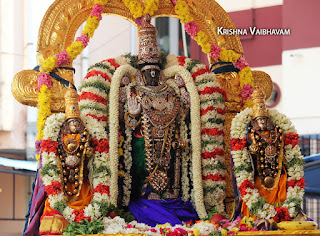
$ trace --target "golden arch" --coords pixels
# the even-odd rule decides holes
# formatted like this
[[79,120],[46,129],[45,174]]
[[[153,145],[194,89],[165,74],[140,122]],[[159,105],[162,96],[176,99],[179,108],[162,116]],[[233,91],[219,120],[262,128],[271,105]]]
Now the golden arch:
[[[65,49],[74,41],[75,34],[82,23],[86,21],[92,10],[94,4],[94,0],[56,0],[49,8],[42,20],[39,32],[37,48],[37,55],[38,65],[44,59],[48,57],[59,53]],[[224,47],[227,49],[231,49],[238,53],[243,54],[241,43],[237,35],[217,35],[217,27],[222,27],[230,29],[235,28],[230,18],[220,5],[214,1],[204,0],[186,0],[190,8],[190,11],[195,21],[200,27],[209,37],[209,41],[220,47]],[[37,106],[37,72],[30,70],[26,70],[16,74],[12,84],[12,92],[14,96],[20,103],[31,106]],[[134,19],[128,8],[127,9],[121,0],[109,0],[104,9],[104,14],[116,15],[126,19],[134,23]],[[54,80],[52,91],[52,98],[51,111],[64,111],[63,96],[65,88]],[[178,18],[174,10],[174,6],[170,0],[160,0],[159,8],[155,13],[154,17],[166,16]],[[58,74],[70,81],[74,82],[72,72],[64,70],[58,70]],[[208,58],[210,62],[213,62],[212,58]],[[71,62],[68,66],[73,66]]]

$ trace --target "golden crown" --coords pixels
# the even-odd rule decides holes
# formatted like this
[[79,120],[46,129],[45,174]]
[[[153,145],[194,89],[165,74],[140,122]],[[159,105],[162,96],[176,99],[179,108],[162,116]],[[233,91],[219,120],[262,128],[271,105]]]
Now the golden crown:
[[79,96],[76,91],[71,85],[71,82],[70,85],[67,89],[67,91],[65,95],[65,110],[66,120],[70,118],[80,118],[80,112],[78,102]]
[[158,46],[157,41],[157,29],[150,23],[151,19],[150,15],[146,14],[148,15],[144,16],[144,21],[143,25],[139,27],[138,31],[139,37],[139,48],[138,63],[139,65],[146,64],[155,63],[159,63],[160,61]]
[[257,118],[258,117],[264,117],[262,116],[268,117],[268,112],[266,108],[265,101],[265,94],[259,87],[255,87],[255,88],[251,96],[253,103],[253,119]]

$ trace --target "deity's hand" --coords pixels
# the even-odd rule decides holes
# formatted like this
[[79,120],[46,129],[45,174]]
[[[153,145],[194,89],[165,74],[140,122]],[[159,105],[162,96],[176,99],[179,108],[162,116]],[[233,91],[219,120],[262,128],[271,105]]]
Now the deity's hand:
[[130,115],[137,116],[139,113],[140,115],[141,110],[141,106],[136,97],[130,97],[128,101],[128,110],[130,114]]
[[180,98],[182,102],[186,105],[190,104],[190,97],[189,93],[186,89],[184,80],[183,79],[180,75],[176,75],[175,80],[176,85],[177,85],[180,90],[181,94]]

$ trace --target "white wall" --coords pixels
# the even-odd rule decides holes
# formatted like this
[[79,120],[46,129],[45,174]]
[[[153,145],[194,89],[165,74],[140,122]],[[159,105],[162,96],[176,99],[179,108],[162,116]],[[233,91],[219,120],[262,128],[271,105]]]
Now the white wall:
[[320,48],[309,48],[305,49],[301,49],[284,51],[282,55],[283,69],[283,86],[282,90],[283,94],[283,112],[290,117],[295,124],[297,129],[300,134],[311,134],[320,133],[320,73],[319,66]]

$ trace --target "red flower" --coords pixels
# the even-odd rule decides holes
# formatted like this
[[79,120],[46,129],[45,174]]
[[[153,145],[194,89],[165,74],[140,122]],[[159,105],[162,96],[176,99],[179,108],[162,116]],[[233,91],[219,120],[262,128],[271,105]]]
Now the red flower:
[[50,139],[46,140],[43,140],[40,146],[42,147],[42,151],[44,152],[48,152],[48,153],[52,152],[57,153],[58,143],[54,141],[53,141]]
[[212,107],[214,106],[210,106],[205,109],[203,109],[199,112],[201,112],[201,115],[205,115],[207,112],[211,111],[216,110],[218,114],[224,115],[225,113],[225,109],[218,108]]
[[107,81],[111,82],[109,75],[106,73],[101,72],[96,70],[92,70],[90,71],[89,71],[85,77],[85,79],[86,79],[93,76],[99,75]]
[[193,72],[192,76],[194,79],[198,76],[206,73],[211,73],[211,72],[208,66],[207,65],[205,69],[198,69],[194,74]]
[[216,157],[217,155],[222,156],[224,156],[224,150],[222,149],[216,149],[212,152],[206,152],[202,154],[202,158],[207,159]]
[[108,153],[109,151],[109,146],[108,139],[100,139],[100,140],[93,138],[92,141],[93,146],[95,151],[102,153],[100,152]]
[[49,195],[54,195],[60,193],[61,193],[61,183],[57,181],[53,181],[51,185],[45,186],[45,190],[48,196]]
[[110,58],[112,59],[103,60],[103,62],[107,61],[108,62],[113,66],[114,66],[116,70],[120,65],[117,63],[116,62],[114,58]]
[[287,186],[287,188],[292,187],[299,186],[297,187],[304,188],[305,186],[305,178],[302,177],[301,179],[297,180],[292,180],[288,181]]
[[109,197],[110,195],[110,193],[109,186],[101,184],[100,184],[94,189],[93,190],[94,194],[96,192],[103,194],[106,193]]
[[214,181],[220,181],[225,180],[226,177],[218,174],[215,175],[211,174],[210,175],[204,176],[202,176],[202,179],[205,180],[210,179]]
[[284,141],[285,145],[289,145],[290,143],[294,148],[297,144],[298,146],[298,143],[299,135],[294,133],[287,133],[289,134],[285,134],[285,139]]
[[211,94],[216,92],[217,93],[221,93],[225,99],[226,100],[227,100],[227,96],[225,91],[222,89],[218,87],[206,87],[204,90],[200,91],[199,92],[200,95]]
[[90,116],[99,121],[107,121],[107,116],[96,117],[98,116],[91,114],[86,114],[86,116]]
[[247,179],[245,179],[241,184],[239,188],[239,190],[241,194],[241,196],[243,196],[247,194],[247,191],[245,190],[249,189],[247,188],[254,189],[254,186],[252,182]]
[[242,138],[244,139],[231,139],[231,147],[233,151],[236,151],[241,150],[245,148],[247,144],[247,142],[246,138]]
[[79,97],[79,101],[82,100],[88,99],[91,100],[101,103],[105,105],[107,104],[107,100],[104,98],[96,94],[88,92],[82,92],[80,96]]
[[204,134],[208,134],[212,136],[223,135],[224,135],[224,131],[223,130],[219,130],[219,129],[214,128],[212,129],[203,129],[201,132],[202,136]]
[[178,57],[178,61],[180,66],[184,66],[185,62],[185,59],[188,57],[184,56],[178,56],[177,59]]
[[277,213],[273,218],[277,223],[284,221],[288,221],[292,219],[291,218],[289,214],[288,209],[285,207],[276,207],[275,209]]
[[90,223],[91,219],[90,217],[85,217],[84,214],[84,210],[82,209],[78,210],[73,210],[73,214],[75,215],[75,222],[79,223],[80,222],[86,218],[86,220],[87,218]]

